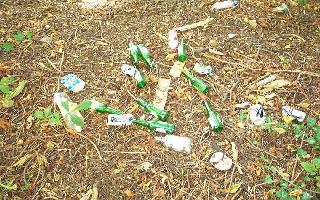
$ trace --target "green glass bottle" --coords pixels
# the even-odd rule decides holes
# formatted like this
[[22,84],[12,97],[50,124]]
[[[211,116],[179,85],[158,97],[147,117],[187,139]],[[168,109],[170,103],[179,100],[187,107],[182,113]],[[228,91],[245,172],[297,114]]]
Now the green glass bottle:
[[145,46],[141,44],[139,45],[138,46],[139,54],[152,70],[155,68],[154,64],[151,58],[151,54],[150,53],[146,47],[143,47]]
[[193,87],[197,89],[200,92],[204,94],[207,94],[209,89],[208,85],[203,82],[202,80],[192,76],[190,72],[186,69],[183,72],[183,73],[191,83]]
[[152,131],[156,131],[164,133],[171,134],[173,133],[175,129],[175,125],[167,122],[157,121],[153,121],[137,120],[133,120],[132,123],[144,126],[145,127]]
[[178,60],[181,62],[185,62],[187,60],[187,56],[186,45],[185,45],[183,40],[181,40],[179,45],[178,48]]
[[91,104],[90,108],[98,112],[103,113],[116,114],[120,114],[122,113],[118,110],[107,106],[106,105],[94,100],[91,100],[92,103]]
[[165,110],[162,110],[158,108],[154,105],[150,103],[151,104],[149,104],[142,99],[141,98],[137,98],[135,99],[137,103],[141,106],[148,112],[149,112],[160,120],[163,121],[167,121],[169,115],[168,114]]
[[209,116],[208,120],[213,130],[218,133],[222,131],[223,127],[222,121],[219,115],[217,114],[219,113],[214,112],[211,107],[210,103],[206,100],[204,100],[204,105],[207,112]]
[[138,61],[139,57],[139,53],[138,46],[132,43],[129,43],[129,48],[130,54],[133,60],[134,65],[137,67],[138,67],[139,59]]
[[137,68],[134,76],[137,82],[136,85],[140,88],[141,88],[145,87],[146,83],[146,82],[143,72],[140,72]]

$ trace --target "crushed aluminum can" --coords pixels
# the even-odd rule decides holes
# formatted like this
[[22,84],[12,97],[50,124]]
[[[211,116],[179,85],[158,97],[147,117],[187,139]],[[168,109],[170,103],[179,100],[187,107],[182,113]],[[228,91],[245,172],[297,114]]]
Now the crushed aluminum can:
[[207,65],[208,66],[204,65],[200,65],[199,63],[196,63],[194,66],[193,70],[198,73],[202,75],[208,75],[212,76],[213,74],[213,70],[211,66]]
[[84,81],[80,79],[77,75],[73,74],[69,74],[63,77],[62,76],[60,83],[64,85],[69,91],[78,92],[84,89],[85,83]]
[[306,113],[299,110],[297,110],[289,106],[283,106],[282,109],[282,114],[285,115],[290,116],[297,120],[299,122],[303,122],[306,116]]
[[253,124],[258,125],[263,125],[265,122],[265,116],[266,114],[264,110],[262,105],[258,104],[251,106],[250,109],[250,118]]

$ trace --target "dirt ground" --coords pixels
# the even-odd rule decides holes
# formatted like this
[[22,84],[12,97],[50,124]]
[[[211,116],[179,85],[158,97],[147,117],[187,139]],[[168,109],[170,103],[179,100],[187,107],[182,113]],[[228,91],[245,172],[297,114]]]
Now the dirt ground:
[[[291,168],[289,180],[299,182],[303,177],[298,174],[304,172],[295,159],[296,151],[289,147],[302,145],[313,155],[319,155],[319,150],[315,150],[289,133],[270,133],[258,127],[239,127],[239,113],[248,109],[235,109],[236,104],[251,101],[248,94],[265,96],[259,89],[249,90],[250,86],[266,75],[272,74],[290,81],[291,85],[275,89],[270,105],[265,105],[266,112],[281,122],[281,105],[290,105],[306,112],[309,117],[319,117],[320,100],[319,96],[320,74],[320,2],[310,0],[307,6],[292,5],[288,0],[289,13],[276,13],[271,10],[280,5],[278,1],[264,0],[256,1],[242,0],[239,7],[213,13],[209,11],[214,1],[178,0],[124,0],[112,1],[103,8],[83,10],[75,0],[42,1],[36,0],[0,0],[0,43],[8,41],[18,32],[32,31],[33,35],[31,43],[21,45],[9,54],[0,51],[0,77],[13,74],[19,80],[28,80],[25,91],[17,97],[13,108],[0,108],[0,182],[17,184],[17,190],[0,190],[0,199],[35,199],[80,199],[93,188],[98,190],[99,199],[277,199],[269,190],[280,187],[264,183],[264,177],[268,174],[260,155],[267,157],[273,165],[286,170]],[[43,124],[39,127],[35,126],[36,122],[32,117],[36,109],[52,106],[58,111],[53,102],[53,94],[58,91],[65,91],[75,103],[84,99],[93,98],[127,113],[131,113],[138,118],[145,113],[128,93],[152,102],[159,77],[170,78],[169,71],[174,62],[166,59],[169,51],[166,39],[168,30],[203,20],[209,17],[215,18],[205,27],[200,27],[178,33],[180,38],[184,38],[188,48],[187,68],[191,69],[196,62],[206,63],[214,68],[214,76],[201,76],[210,86],[208,97],[213,107],[223,117],[224,129],[220,135],[206,129],[209,125],[200,96],[183,76],[173,79],[166,106],[170,116],[169,121],[177,126],[174,134],[193,138],[192,154],[176,152],[153,140],[156,134],[140,126],[115,127],[106,125],[107,115],[87,111],[83,113],[85,117],[85,127],[81,134],[70,133],[62,126],[51,126]],[[142,43],[149,49],[158,69],[151,73],[146,65],[140,65],[148,81],[146,88],[138,89],[133,80],[123,75],[120,69],[121,64],[131,63],[128,47],[129,42]],[[217,145],[232,157],[231,142],[235,142],[239,152],[238,163],[242,169],[242,175],[235,166],[227,171],[218,171],[208,161]],[[73,94],[59,83],[60,77],[69,73],[75,73],[86,82],[85,90]],[[319,198],[320,191],[311,184],[306,187],[315,199]],[[232,194],[225,191],[236,183],[242,183],[241,188]],[[21,166],[12,167],[20,158],[31,154]],[[245,22],[245,18],[258,21],[256,28]],[[40,42],[46,36],[53,38],[51,43]],[[310,104],[303,108],[297,106],[306,101]],[[230,33],[238,34],[233,38],[227,38]]]

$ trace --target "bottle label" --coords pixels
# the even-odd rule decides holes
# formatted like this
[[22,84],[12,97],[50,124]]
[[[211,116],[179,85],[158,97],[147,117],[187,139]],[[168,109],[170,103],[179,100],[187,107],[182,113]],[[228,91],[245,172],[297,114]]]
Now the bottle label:
[[209,123],[213,130],[214,129],[216,128],[220,125],[218,124],[222,124],[221,120],[219,119],[221,118],[216,118],[214,119],[213,117],[209,117],[208,119]]
[[157,132],[166,133],[166,130],[163,128],[156,128],[155,131]]
[[108,117],[108,125],[115,126],[120,126],[131,125],[134,118],[132,114],[123,114],[119,115],[115,114],[109,114]]
[[138,82],[143,80],[143,79],[140,72],[137,70],[136,71],[134,75],[135,78]]
[[131,76],[131,77],[135,75],[137,70],[136,69],[134,66],[126,64],[123,64],[121,67],[121,71],[126,75]]

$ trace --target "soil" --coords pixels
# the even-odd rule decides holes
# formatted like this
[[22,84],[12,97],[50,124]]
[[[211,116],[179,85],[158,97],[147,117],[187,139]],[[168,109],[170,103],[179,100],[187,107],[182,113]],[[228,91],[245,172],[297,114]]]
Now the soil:
[[[249,90],[250,86],[266,75],[272,74],[290,81],[291,85],[275,89],[271,104],[265,106],[266,112],[281,122],[281,105],[290,105],[306,112],[309,117],[319,117],[320,53],[320,1],[310,1],[306,7],[289,4],[289,13],[276,13],[271,10],[281,4],[276,1],[255,1],[243,0],[237,8],[213,12],[209,11],[214,1],[178,0],[125,0],[113,1],[101,8],[91,9],[81,9],[75,0],[44,1],[32,0],[0,1],[0,43],[7,41],[16,42],[11,39],[18,32],[32,31],[33,35],[32,41],[24,41],[10,53],[0,53],[0,76],[13,75],[19,80],[28,80],[25,91],[17,97],[13,108],[0,108],[0,182],[17,184],[17,190],[2,190],[2,199],[80,199],[92,188],[97,188],[99,199],[271,199],[269,190],[279,186],[264,184],[264,177],[270,173],[263,167],[262,154],[274,165],[287,171],[291,167],[290,180],[298,182],[303,179],[300,165],[295,163],[296,150],[291,148],[302,145],[314,155],[319,155],[319,150],[313,150],[290,133],[270,133],[257,127],[238,128],[239,113],[248,110],[235,108],[236,104],[250,101],[249,95],[267,95],[259,89]],[[197,61],[214,67],[214,76],[198,76],[207,82],[211,88],[207,97],[224,122],[224,129],[221,134],[206,131],[209,124],[202,103],[203,95],[198,94],[185,77],[173,78],[166,105],[170,122],[176,125],[175,135],[191,137],[193,141],[192,154],[176,152],[155,141],[153,136],[158,134],[136,125],[123,127],[107,126],[107,115],[88,111],[83,112],[85,127],[81,134],[66,130],[62,125],[53,127],[47,124],[36,125],[36,120],[31,118],[35,110],[51,106],[58,111],[53,102],[53,94],[58,91],[66,92],[74,102],[78,103],[85,99],[95,99],[124,112],[133,114],[138,118],[146,113],[138,106],[128,92],[149,102],[153,101],[158,78],[169,78],[169,71],[174,62],[166,59],[169,51],[166,39],[168,30],[203,20],[209,17],[215,18],[205,27],[199,27],[179,33],[179,38],[184,38],[188,48],[187,68],[191,69]],[[132,62],[128,50],[128,42],[141,43],[148,48],[158,69],[152,73],[144,63],[139,68],[145,73],[148,83],[144,89],[136,88],[134,80],[122,74],[120,65]],[[236,143],[239,152],[238,163],[242,168],[242,175],[235,166],[227,171],[218,171],[208,161],[218,145],[228,156],[232,157],[231,141]],[[60,78],[69,73],[77,74],[86,84],[85,89],[78,93],[72,93],[59,83]],[[235,193],[226,193],[227,188],[241,182],[241,188]],[[25,155],[31,155],[22,165],[15,167],[11,166]],[[257,27],[251,27],[244,19],[257,20]],[[320,193],[313,190],[311,185],[307,186],[316,200]],[[52,38],[52,43],[40,42],[46,36]],[[309,106],[302,108],[297,105],[307,101]],[[227,38],[230,33],[238,34],[233,38]],[[151,167],[144,169],[145,164],[151,163]],[[260,141],[255,146],[252,141]],[[217,51],[224,54],[217,56]]]

